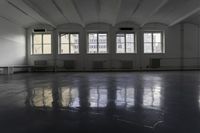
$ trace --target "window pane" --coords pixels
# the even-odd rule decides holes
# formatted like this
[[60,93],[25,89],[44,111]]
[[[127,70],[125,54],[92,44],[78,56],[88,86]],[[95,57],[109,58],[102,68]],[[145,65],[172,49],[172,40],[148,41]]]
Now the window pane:
[[43,54],[51,54],[51,45],[50,44],[47,44],[43,45]]
[[117,34],[116,42],[117,44],[117,53],[125,53],[125,35],[123,34]]
[[134,34],[126,34],[126,42],[134,42]]
[[33,50],[34,48],[34,54],[42,54],[42,45],[39,45],[35,44]]
[[64,43],[69,43],[69,34],[61,34],[61,41],[60,39],[62,45],[63,42]]
[[70,43],[79,43],[79,35],[77,34],[70,34]]
[[126,53],[134,53],[134,43],[132,42],[127,42],[126,45]]
[[144,42],[152,42],[152,33],[144,33]]
[[74,54],[78,54],[79,52],[79,44],[76,44],[72,43],[71,46],[71,53]]
[[62,44],[61,47],[61,54],[69,54],[69,44]]
[[97,34],[95,33],[90,33],[88,39],[89,44],[88,49],[88,53],[97,53]]
[[33,37],[33,45],[36,44],[42,44],[42,34],[34,34]]
[[70,34],[70,40],[71,46],[70,44],[71,50],[71,52],[69,53],[75,54],[79,53],[79,34]]
[[144,53],[152,53],[152,43],[144,43]]
[[161,43],[153,43],[153,49],[154,53],[162,53],[162,50]]
[[153,42],[161,42],[161,33],[153,33]]
[[44,34],[43,37],[43,44],[51,44],[51,34]]
[[99,39],[99,53],[107,53],[107,34],[100,34],[98,35]]

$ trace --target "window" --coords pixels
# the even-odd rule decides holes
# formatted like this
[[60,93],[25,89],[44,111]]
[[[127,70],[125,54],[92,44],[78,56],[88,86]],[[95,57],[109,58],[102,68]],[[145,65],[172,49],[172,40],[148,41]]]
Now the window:
[[79,52],[79,34],[73,34],[63,33],[61,34],[60,35],[60,54],[78,54]]
[[32,54],[51,54],[51,34],[45,33],[34,33],[33,35],[32,50]]
[[135,42],[135,37],[134,33],[130,33],[124,34],[125,33],[120,33],[116,35],[116,46],[117,44],[116,48],[116,52],[119,53],[136,53]]
[[108,53],[107,48],[107,33],[89,33],[88,36],[88,53]]
[[144,34],[144,53],[164,53],[163,41],[162,34],[161,32],[147,32],[145,33]]

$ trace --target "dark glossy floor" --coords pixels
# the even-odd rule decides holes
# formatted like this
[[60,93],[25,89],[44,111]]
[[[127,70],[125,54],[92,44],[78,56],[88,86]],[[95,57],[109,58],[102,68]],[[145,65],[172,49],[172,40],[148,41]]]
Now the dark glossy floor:
[[196,71],[188,71],[184,72],[142,72],[112,73],[38,73],[16,74],[8,76],[0,75],[0,132],[3,133],[84,133],[156,133],[200,133],[200,72]]

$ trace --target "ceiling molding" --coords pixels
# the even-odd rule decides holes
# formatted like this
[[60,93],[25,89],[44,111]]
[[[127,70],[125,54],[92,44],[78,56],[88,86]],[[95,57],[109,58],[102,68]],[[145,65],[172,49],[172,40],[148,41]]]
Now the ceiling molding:
[[0,16],[1,19],[3,19],[8,22],[14,24],[23,28],[24,28],[24,26],[6,17],[2,16]]
[[52,23],[51,20],[50,21],[47,17],[47,15],[46,15],[33,3],[29,0],[22,0],[25,4],[35,12],[47,22],[47,24],[48,24],[54,27],[55,28],[56,27],[55,24]]

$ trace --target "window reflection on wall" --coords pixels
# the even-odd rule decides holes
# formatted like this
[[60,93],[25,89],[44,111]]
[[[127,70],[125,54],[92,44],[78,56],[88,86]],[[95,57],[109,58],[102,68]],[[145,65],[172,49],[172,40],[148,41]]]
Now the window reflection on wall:
[[134,104],[135,100],[134,102],[134,91],[135,91],[133,87],[118,87],[117,92],[117,97],[115,102],[117,106],[121,106],[130,107],[134,106],[135,102]]
[[159,86],[151,86],[153,87],[148,87],[144,88],[143,101],[143,106],[148,107],[160,107],[161,93],[161,87]]
[[107,89],[101,88],[97,86],[98,87],[92,87],[90,90],[90,98],[89,96],[90,107],[106,107],[107,105]]
[[32,102],[33,106],[38,107],[52,107],[53,98],[52,95],[52,89],[47,87],[45,88],[34,88],[32,91]]
[[61,90],[61,103],[62,107],[78,107],[80,106],[79,101],[79,93],[77,88],[67,87],[62,87]]

